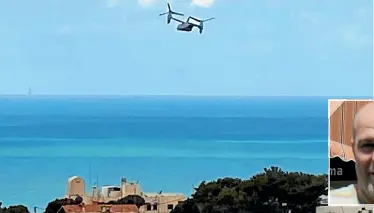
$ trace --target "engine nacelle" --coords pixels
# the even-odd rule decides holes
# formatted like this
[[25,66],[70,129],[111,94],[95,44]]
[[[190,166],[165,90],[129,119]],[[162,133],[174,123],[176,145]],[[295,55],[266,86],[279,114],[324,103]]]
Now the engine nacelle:
[[170,24],[172,17],[173,16],[169,13],[167,17],[167,24]]
[[199,30],[200,34],[202,34],[203,30],[203,22],[201,20]]

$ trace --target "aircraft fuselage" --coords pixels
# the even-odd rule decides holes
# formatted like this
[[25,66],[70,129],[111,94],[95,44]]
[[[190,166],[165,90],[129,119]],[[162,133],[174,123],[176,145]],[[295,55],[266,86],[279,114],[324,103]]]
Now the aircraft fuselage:
[[177,28],[177,30],[182,31],[192,31],[193,27],[194,26],[188,23],[181,23],[183,24],[179,24]]

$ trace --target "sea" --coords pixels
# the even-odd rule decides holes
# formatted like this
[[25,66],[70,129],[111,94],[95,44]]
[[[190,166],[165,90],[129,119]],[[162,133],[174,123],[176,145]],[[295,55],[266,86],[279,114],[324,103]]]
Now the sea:
[[324,97],[195,97],[161,96],[4,96],[0,98],[0,199],[4,206],[22,204],[31,207],[45,208],[48,202],[65,196],[68,178],[75,175],[83,177],[86,181],[86,191],[90,191],[93,184],[104,185],[119,185],[122,176],[131,181],[139,181],[144,192],[184,193],[188,197],[201,181],[209,181],[225,177],[235,177],[247,179],[271,166],[277,166],[286,171],[297,171],[316,174],[327,173],[328,169],[328,99]]

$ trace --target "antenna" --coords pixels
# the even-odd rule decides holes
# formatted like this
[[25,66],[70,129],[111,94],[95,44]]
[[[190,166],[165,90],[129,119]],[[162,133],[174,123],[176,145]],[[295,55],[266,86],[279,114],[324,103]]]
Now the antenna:
[[33,210],[34,208],[34,213],[37,213],[37,209],[44,210],[46,209],[40,207],[34,206]]
[[91,170],[91,161],[89,164],[89,183],[90,187],[92,187],[92,183]]
[[99,186],[99,173],[97,172],[96,182],[97,186],[98,188]]

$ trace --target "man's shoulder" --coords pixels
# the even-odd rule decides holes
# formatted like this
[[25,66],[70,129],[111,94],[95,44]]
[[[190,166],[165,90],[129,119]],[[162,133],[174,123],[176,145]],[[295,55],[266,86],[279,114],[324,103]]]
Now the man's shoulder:
[[348,185],[350,186],[343,187],[338,189],[330,190],[329,194],[330,198],[330,200],[329,204],[337,205],[346,204],[359,204],[359,202],[357,198],[357,193],[355,187],[355,185]]

